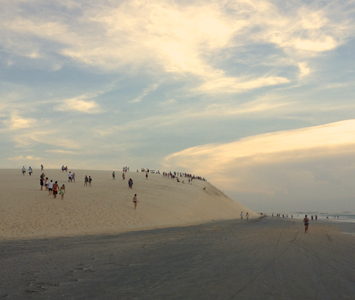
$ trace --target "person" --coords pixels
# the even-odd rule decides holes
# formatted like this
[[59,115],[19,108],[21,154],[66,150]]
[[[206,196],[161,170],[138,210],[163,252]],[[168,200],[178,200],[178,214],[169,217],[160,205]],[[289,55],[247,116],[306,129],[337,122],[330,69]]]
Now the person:
[[43,190],[44,180],[43,182],[43,178],[41,175],[40,180],[40,189]]
[[46,177],[44,183],[46,190],[48,190],[48,185],[47,180],[48,182],[48,177]]
[[305,228],[305,233],[308,233],[309,221],[308,217],[307,216],[306,214],[305,217],[303,220]]
[[72,180],[72,175],[71,171],[69,171],[68,176],[68,182],[71,182]]
[[51,180],[48,185],[49,195],[52,193],[53,189],[53,180]]
[[72,173],[72,181],[76,182],[75,181],[75,173]]
[[54,198],[55,200],[57,193],[58,195],[58,190],[59,186],[56,180],[53,186],[53,192]]
[[315,220],[316,222],[318,218],[316,214],[315,216]]
[[84,182],[84,186],[87,186],[88,180],[87,174],[86,176],[85,174]]
[[125,180],[125,173],[122,174],[122,179]]
[[113,171],[112,174],[112,178],[115,179],[115,171]]
[[64,183],[61,187],[60,192],[62,200],[63,200],[65,192],[65,186]]
[[241,219],[243,219],[243,212],[241,212],[240,215]]
[[41,170],[43,170],[44,166],[43,168],[43,164],[41,164]]
[[31,166],[29,168],[29,174],[31,177],[32,171],[33,173]]
[[248,211],[246,214],[246,218],[248,221],[249,216]]
[[89,185],[90,187],[91,185],[92,179],[90,175],[88,179]]
[[133,180],[130,178],[128,182],[129,188],[132,188],[133,186]]
[[148,179],[148,172],[146,172],[146,179]]
[[22,174],[25,175],[26,171],[25,167],[23,166],[22,170]]
[[135,211],[137,206],[138,201],[137,198],[137,194],[135,194],[133,198],[134,208]]

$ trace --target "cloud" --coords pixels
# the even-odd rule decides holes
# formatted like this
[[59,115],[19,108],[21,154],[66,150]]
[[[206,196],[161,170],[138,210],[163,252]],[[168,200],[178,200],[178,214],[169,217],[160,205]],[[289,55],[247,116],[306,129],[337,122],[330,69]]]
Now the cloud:
[[[164,158],[162,164],[166,170],[179,170],[216,178],[219,183],[226,187],[235,185],[238,182],[244,182],[243,175],[239,173],[241,169],[250,174],[259,168],[271,168],[285,164],[310,161],[330,157],[337,159],[343,155],[355,155],[355,120],[344,121],[317,126],[286,131],[282,131],[249,137],[230,143],[222,144],[209,144],[186,149],[182,151],[172,154]],[[264,189],[267,189],[267,185],[264,185]]]
[[158,88],[159,84],[154,84],[144,90],[143,93],[134,99],[129,101],[130,102],[132,103],[136,103],[141,102],[142,99],[150,93]]
[[21,118],[17,113],[13,113],[10,119],[3,121],[3,123],[8,129],[13,130],[17,130],[21,129],[30,128],[36,125],[37,120],[36,119],[28,118]]
[[225,78],[220,78],[215,80],[209,81],[203,84],[194,90],[199,92],[208,93],[233,93],[240,92],[246,90],[254,89],[266,86],[276,85],[290,82],[287,78],[277,77],[267,77],[250,80],[243,81],[239,79],[235,78],[229,78],[223,77]]
[[80,96],[68,99],[61,101],[60,105],[55,106],[54,110],[61,111],[75,111],[87,113],[96,113],[100,112],[99,106],[95,101],[91,100],[92,101],[87,101],[87,99],[90,99],[98,95],[94,94],[94,95],[90,94],[86,94]]
[[26,156],[25,157],[21,155],[17,157],[9,158],[8,160],[12,161],[16,161],[31,160],[29,161],[33,160],[37,161],[41,159],[41,158],[38,157]]
[[57,150],[46,150],[44,151],[48,153],[63,154],[80,154],[78,153],[73,151],[63,150],[55,149]]
[[[108,1],[101,1],[99,6],[93,3],[81,5],[72,0],[57,4],[55,17],[49,6],[43,7],[43,14],[39,11],[37,15],[29,14],[19,6],[17,2],[6,2],[3,8],[0,40],[5,49],[16,54],[38,58],[54,54],[69,58],[78,63],[98,68],[107,72],[121,72],[154,74],[169,73],[179,76],[191,75],[203,82],[196,90],[203,92],[233,93],[276,84],[286,83],[290,80],[276,75],[277,69],[286,67],[285,62],[289,61],[288,65],[300,64],[301,76],[307,75],[307,68],[302,65],[305,58],[318,55],[322,52],[332,50],[346,42],[347,38],[354,34],[354,22],[350,13],[346,9],[346,4],[322,5],[315,4],[304,6],[302,2],[291,5],[269,1],[223,1],[197,2],[151,1],[122,1],[113,3]],[[268,46],[272,45],[281,51],[280,55],[284,56],[283,64],[273,55],[263,54],[263,60],[274,60],[274,75],[270,75],[270,69],[263,74],[250,74],[254,79],[244,81],[245,77],[230,74],[227,67],[221,67],[220,62],[226,62],[230,59],[243,61],[241,54],[245,53],[245,47],[253,47],[257,50],[260,45]],[[79,103],[73,106],[86,112],[92,109],[93,102],[83,103],[78,98]],[[144,93],[131,101],[138,102],[145,97]],[[256,54],[252,51],[248,51],[252,61]],[[63,6],[67,14],[60,13],[59,7]],[[58,46],[47,48],[48,42]],[[63,66],[57,63],[54,68]],[[41,2],[36,3],[41,6]]]
[[304,63],[299,63],[298,66],[300,71],[300,75],[298,76],[303,77],[309,74],[310,73],[310,69],[308,68],[306,63],[302,62]]

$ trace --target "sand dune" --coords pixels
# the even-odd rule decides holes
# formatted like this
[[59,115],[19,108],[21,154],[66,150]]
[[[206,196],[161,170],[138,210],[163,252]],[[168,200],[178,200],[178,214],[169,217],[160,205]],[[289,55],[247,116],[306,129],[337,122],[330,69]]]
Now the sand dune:
[[[63,201],[59,196],[55,200],[45,190],[41,191],[39,183],[40,170],[34,170],[32,176],[21,174],[21,170],[0,170],[2,196],[0,202],[1,207],[0,216],[0,239],[20,239],[118,233],[128,231],[202,223],[214,220],[239,219],[240,211],[248,211],[251,218],[259,217],[256,213],[234,200],[228,197],[208,182],[194,180],[192,185],[188,184],[186,178],[184,184],[175,180],[165,178],[161,175],[151,174],[147,180],[144,173],[130,172],[126,173],[126,179],[122,181],[121,172],[116,171],[116,180],[112,179],[110,171],[71,170],[76,173],[76,182],[67,183],[67,173],[59,170],[43,170],[48,178],[58,181],[59,185],[66,184],[66,193]],[[93,182],[91,187],[84,185],[84,175],[91,175]],[[135,192],[138,196],[138,207],[136,212],[133,208],[132,198]],[[128,178],[132,178],[134,182],[133,189],[128,188]]]

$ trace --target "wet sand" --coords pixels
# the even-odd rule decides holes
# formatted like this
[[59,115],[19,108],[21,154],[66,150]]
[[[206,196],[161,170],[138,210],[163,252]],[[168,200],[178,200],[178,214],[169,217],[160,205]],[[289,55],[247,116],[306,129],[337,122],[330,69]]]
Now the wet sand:
[[308,234],[304,233],[302,222],[269,217],[260,219],[213,222],[201,225],[149,230],[110,235],[38,239],[32,240],[0,241],[1,256],[0,265],[2,273],[0,284],[0,297],[6,299],[323,299],[354,299],[355,291],[355,236],[341,233],[342,229],[338,224],[312,222]]

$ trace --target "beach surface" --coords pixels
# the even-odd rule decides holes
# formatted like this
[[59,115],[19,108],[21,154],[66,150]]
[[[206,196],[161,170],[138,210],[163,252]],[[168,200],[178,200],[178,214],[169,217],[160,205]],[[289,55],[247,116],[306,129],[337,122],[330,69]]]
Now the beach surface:
[[320,222],[311,222],[308,235],[304,233],[302,221],[267,217],[258,219],[210,222],[206,224],[183,227],[174,227],[109,235],[0,241],[1,256],[0,265],[2,275],[0,281],[0,298],[5,299],[204,299],[317,299],[321,300],[354,299],[355,291],[355,237],[350,234],[343,234],[340,224]]
[[[76,182],[68,182],[68,173],[60,170],[44,170],[45,175],[51,180],[58,181],[59,186],[65,183],[66,191],[63,201],[59,194],[55,200],[45,189],[40,190],[40,170],[34,170],[32,176],[21,174],[21,170],[0,170],[0,185],[2,195],[0,199],[0,240],[77,236],[105,234],[113,234],[130,231],[205,223],[214,220],[223,220],[240,218],[240,211],[249,212],[250,218],[257,218],[257,214],[238,202],[228,197],[222,192],[206,181],[194,180],[190,185],[187,178],[180,177],[180,184],[174,179],[169,179],[157,174],[150,174],[147,180],[144,172],[127,172],[125,181],[121,178],[122,172],[116,171],[116,179],[112,180],[112,171],[72,170],[68,169],[76,174]],[[84,186],[84,179],[85,175],[93,177],[92,185]],[[135,193],[139,202],[135,211],[132,200]],[[132,190],[128,186],[128,178],[133,178],[134,184]]]

